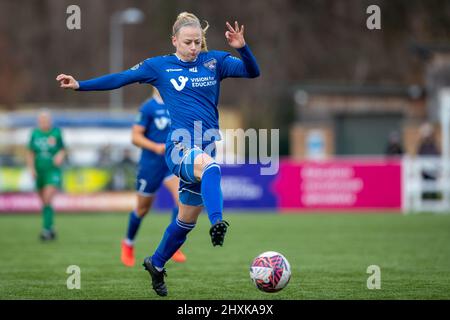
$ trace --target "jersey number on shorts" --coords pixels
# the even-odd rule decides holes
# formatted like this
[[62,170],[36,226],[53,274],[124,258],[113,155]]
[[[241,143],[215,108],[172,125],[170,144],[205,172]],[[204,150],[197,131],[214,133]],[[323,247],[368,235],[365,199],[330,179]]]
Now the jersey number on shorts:
[[139,182],[140,183],[139,192],[144,192],[145,189],[147,184],[146,180],[142,179],[140,179]]

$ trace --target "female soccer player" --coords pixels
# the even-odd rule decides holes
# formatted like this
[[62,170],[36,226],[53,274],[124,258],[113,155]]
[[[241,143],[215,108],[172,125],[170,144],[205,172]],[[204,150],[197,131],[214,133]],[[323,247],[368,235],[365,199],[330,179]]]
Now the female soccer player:
[[[170,129],[170,119],[168,111],[157,89],[153,87],[153,96],[142,105],[132,129],[132,143],[142,149],[136,181],[137,199],[137,208],[130,213],[126,237],[122,242],[122,248],[121,259],[124,265],[132,267],[135,263],[134,246],[134,240],[140,226],[143,217],[147,214],[151,207],[155,198],[154,193],[159,189],[162,183],[169,190],[173,197],[175,204],[171,220],[175,220],[178,214],[178,192],[179,180],[174,174],[170,172],[165,161],[164,155],[165,151],[165,142]],[[177,262],[185,262],[186,256],[178,249],[171,258]]]
[[259,67],[250,49],[244,39],[244,27],[235,22],[234,27],[227,22],[225,36],[229,45],[238,51],[242,59],[232,57],[229,53],[220,51],[207,51],[205,36],[208,24],[203,29],[198,18],[192,14],[185,12],[179,14],[172,28],[172,43],[175,48],[174,54],[150,58],[123,72],[79,82],[69,75],[61,74],[55,79],[60,82],[60,87],[83,91],[92,90],[111,90],[134,82],[149,83],[158,88],[165,103],[168,107],[171,119],[171,129],[166,144],[165,158],[169,169],[180,178],[179,194],[180,204],[178,218],[168,226],[156,251],[153,255],[144,259],[144,267],[151,275],[153,288],[159,296],[167,296],[167,288],[164,281],[165,270],[164,265],[178,248],[185,242],[187,234],[194,228],[203,206],[205,207],[211,224],[210,233],[213,246],[222,245],[227,229],[228,223],[222,219],[223,202],[220,184],[221,178],[220,166],[214,161],[215,152],[214,140],[219,140],[218,108],[220,81],[229,77],[253,78],[259,76]]
[[61,187],[61,166],[65,157],[65,148],[60,128],[52,127],[51,114],[46,111],[41,111],[38,116],[38,127],[32,131],[28,146],[27,159],[27,165],[35,181],[39,196],[42,203],[43,230],[40,235],[41,240],[45,241],[56,239],[56,234],[54,228],[54,211],[52,205],[52,201],[59,188]]

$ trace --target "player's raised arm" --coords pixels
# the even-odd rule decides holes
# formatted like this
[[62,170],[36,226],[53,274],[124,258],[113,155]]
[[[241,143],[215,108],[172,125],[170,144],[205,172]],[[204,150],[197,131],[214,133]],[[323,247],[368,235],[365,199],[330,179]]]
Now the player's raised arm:
[[232,77],[237,77],[254,78],[260,75],[259,67],[254,56],[245,41],[244,34],[244,24],[240,27],[236,20],[233,28],[230,23],[226,22],[227,31],[225,32],[225,36],[229,45],[237,50],[241,56],[242,60],[234,58],[230,56],[226,57],[224,60],[221,73],[221,78]]
[[147,66],[146,62],[144,61],[127,70],[118,73],[110,74],[95,78],[83,81],[77,81],[73,76],[69,75],[61,74],[56,77],[56,80],[60,82],[60,87],[66,89],[70,89],[82,91],[94,91],[113,90],[132,83],[139,82],[146,82],[151,83],[157,76],[151,67]]

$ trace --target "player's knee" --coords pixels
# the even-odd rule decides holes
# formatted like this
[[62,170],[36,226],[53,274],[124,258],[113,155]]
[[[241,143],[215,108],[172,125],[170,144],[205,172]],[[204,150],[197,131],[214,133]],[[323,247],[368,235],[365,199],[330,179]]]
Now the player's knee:
[[211,162],[211,163],[204,167],[203,171],[202,172],[202,177],[201,175],[202,179],[204,175],[207,174],[213,176],[211,175],[218,177],[220,180],[221,176],[221,172],[220,167],[216,162]]
[[177,217],[178,220],[184,223],[191,224],[195,226],[197,222],[198,216],[199,213],[195,212],[185,213],[179,212],[178,216]]
[[215,163],[214,159],[213,159],[208,155],[205,153],[203,153],[198,155],[195,159],[194,164],[194,173],[196,178],[201,178],[201,177],[203,173],[206,168],[207,167],[213,163]]
[[42,201],[44,205],[51,205],[54,195],[53,193],[48,190],[45,190],[42,197]]
[[[197,221],[198,217],[202,211],[203,207],[197,205],[193,203],[188,203],[190,204],[181,204],[179,208],[178,216],[178,220],[190,224],[195,224]],[[187,192],[186,191],[181,194],[184,195],[194,195],[193,193]],[[180,197],[180,199],[182,198],[184,197]]]

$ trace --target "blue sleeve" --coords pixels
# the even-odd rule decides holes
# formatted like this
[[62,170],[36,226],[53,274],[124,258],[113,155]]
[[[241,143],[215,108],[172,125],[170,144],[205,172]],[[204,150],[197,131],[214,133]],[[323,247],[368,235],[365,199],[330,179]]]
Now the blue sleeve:
[[152,117],[150,113],[145,111],[145,105],[141,107],[137,116],[134,124],[137,125],[142,126],[146,128],[152,120]]
[[222,63],[220,69],[220,75],[221,79],[229,77],[233,77],[254,78],[260,76],[260,70],[255,58],[247,44],[244,47],[237,50],[241,56],[242,60],[238,58],[232,56],[228,54],[223,58]]
[[149,59],[142,62],[127,70],[117,73],[111,74],[88,80],[78,82],[80,87],[76,90],[83,91],[88,91],[111,90],[116,89],[129,84],[137,82],[142,83],[153,83],[157,80],[158,74],[154,69],[149,62],[152,59]]

